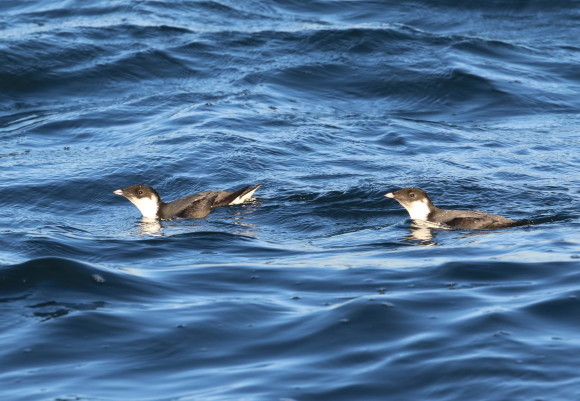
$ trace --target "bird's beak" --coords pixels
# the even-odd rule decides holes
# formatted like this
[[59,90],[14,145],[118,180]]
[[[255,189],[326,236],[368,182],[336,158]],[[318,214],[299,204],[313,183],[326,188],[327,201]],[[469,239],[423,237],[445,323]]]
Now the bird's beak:
[[121,196],[124,196],[124,194],[122,190],[120,189],[113,191],[113,193]]
[[393,193],[387,193],[383,196],[390,198],[393,198],[394,200],[395,196]]

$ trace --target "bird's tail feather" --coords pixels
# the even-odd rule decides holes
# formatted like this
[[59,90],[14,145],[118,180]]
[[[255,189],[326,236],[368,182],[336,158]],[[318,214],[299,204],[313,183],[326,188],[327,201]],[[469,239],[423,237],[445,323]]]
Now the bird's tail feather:
[[243,203],[251,200],[254,193],[262,184],[257,184],[259,185],[254,185],[245,187],[237,191],[234,191],[226,196],[220,199],[218,203],[212,207],[217,207],[227,205],[234,205]]

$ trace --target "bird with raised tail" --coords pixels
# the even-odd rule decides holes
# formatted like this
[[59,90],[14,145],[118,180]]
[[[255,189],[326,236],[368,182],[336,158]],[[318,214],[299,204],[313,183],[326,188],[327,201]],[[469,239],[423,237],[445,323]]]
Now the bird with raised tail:
[[397,201],[406,209],[412,220],[422,221],[445,228],[474,229],[488,229],[505,228],[531,224],[530,220],[517,221],[497,215],[474,210],[446,210],[437,208],[432,202],[426,192],[418,188],[405,188],[383,195]]
[[167,203],[163,202],[156,190],[149,186],[145,185],[135,185],[125,188],[113,191],[113,193],[125,197],[137,207],[145,219],[170,220],[175,217],[184,218],[203,218],[209,215],[213,209],[223,206],[240,204],[252,200],[253,193],[262,185],[248,186],[236,191],[225,191],[219,190],[202,192],[181,198]]

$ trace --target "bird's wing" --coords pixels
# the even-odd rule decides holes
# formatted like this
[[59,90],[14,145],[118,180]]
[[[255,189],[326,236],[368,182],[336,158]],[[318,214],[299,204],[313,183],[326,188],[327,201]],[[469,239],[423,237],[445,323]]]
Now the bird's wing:
[[205,218],[211,211],[217,195],[213,193],[213,195],[206,196],[195,200],[178,214],[177,213],[177,217],[192,218]]
[[515,221],[498,215],[491,214],[476,210],[443,210],[439,209],[437,214],[433,218],[434,222],[444,224],[454,228],[467,229],[487,229],[508,227],[515,223]]
[[221,191],[221,190],[201,192],[196,194],[180,198],[171,202],[164,204],[163,210],[161,214],[161,219],[170,219],[174,217],[203,218],[207,216],[213,208],[232,204],[232,202],[238,201],[246,196],[250,196],[260,185],[254,185],[235,191]]
[[[213,202],[214,198],[210,196],[209,197],[207,192],[202,192],[200,193],[180,198],[171,202],[164,204],[162,212],[160,214],[161,219],[170,219],[174,217],[185,217],[181,216],[187,209],[195,206],[199,207],[208,202],[208,198]],[[210,209],[211,212],[211,206]]]
[[479,212],[474,212],[473,214],[466,216],[458,216],[447,221],[444,223],[454,228],[473,229],[485,229],[504,228],[512,226],[516,223],[515,221],[501,216]]
[[490,228],[489,225],[493,223],[488,220],[483,219],[480,217],[459,217],[446,221],[445,224],[453,228],[468,229],[481,229]]

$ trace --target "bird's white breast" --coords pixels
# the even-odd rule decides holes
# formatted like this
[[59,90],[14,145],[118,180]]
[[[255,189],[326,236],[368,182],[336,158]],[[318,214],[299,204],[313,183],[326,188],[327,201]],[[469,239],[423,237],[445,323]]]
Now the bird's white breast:
[[429,207],[427,203],[421,200],[421,201],[418,200],[410,203],[405,206],[409,214],[411,219],[416,220],[427,220],[428,214],[429,216],[430,211]]
[[143,217],[151,219],[156,219],[158,211],[159,205],[157,200],[146,197],[144,198],[130,198],[129,200],[139,209],[143,216]]

